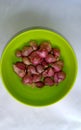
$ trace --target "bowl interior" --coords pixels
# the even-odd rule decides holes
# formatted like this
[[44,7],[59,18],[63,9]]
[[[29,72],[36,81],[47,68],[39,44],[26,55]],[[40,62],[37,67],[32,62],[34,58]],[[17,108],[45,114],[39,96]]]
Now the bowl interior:
[[[5,85],[5,86],[10,93],[12,95],[17,99],[22,102],[26,104],[32,105],[35,106],[42,106],[51,104],[56,102],[64,96],[71,89],[76,77],[77,68],[77,64],[76,57],[72,48],[64,38],[56,33],[48,30],[40,29],[33,29],[24,32],[14,37],[8,44],[4,50],[2,55],[1,64],[1,73],[3,81]],[[45,87],[41,89],[37,88],[31,88],[30,86],[24,85],[22,84],[21,80],[14,72],[12,67],[13,63],[20,60],[21,59],[17,58],[16,59],[15,52],[17,49],[21,49],[26,45],[28,45],[30,40],[37,40],[39,45],[41,41],[46,40],[50,41],[52,45],[52,47],[58,47],[61,51],[61,58],[63,59],[64,63],[64,69],[63,69],[66,73],[66,79],[57,86],[51,87],[45,86]]]

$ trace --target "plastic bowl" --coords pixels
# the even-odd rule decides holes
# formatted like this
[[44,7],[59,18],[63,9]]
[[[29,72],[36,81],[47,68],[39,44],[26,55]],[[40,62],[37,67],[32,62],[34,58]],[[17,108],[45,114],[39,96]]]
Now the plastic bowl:
[[[26,104],[33,106],[44,106],[55,103],[56,102],[63,98],[71,89],[75,81],[77,73],[77,62],[75,54],[72,48],[68,42],[67,40],[66,40],[61,36],[55,32],[49,30],[43,29],[30,29],[32,30],[27,30],[17,35],[13,38],[11,40],[7,45],[4,50],[2,54],[1,63],[1,76],[4,84],[9,93],[18,100],[23,103]],[[13,63],[20,60],[15,56],[15,51],[18,49],[23,49],[21,48],[28,44],[28,40],[29,42],[31,40],[37,40],[40,45],[40,43],[41,41],[46,40],[50,41],[52,45],[52,47],[58,47],[61,51],[61,58],[63,59],[64,63],[64,70],[66,73],[66,79],[57,86],[52,87],[46,86],[45,87],[41,89],[37,88],[33,88],[29,86],[25,85],[22,84],[21,80],[14,72],[12,67]]]

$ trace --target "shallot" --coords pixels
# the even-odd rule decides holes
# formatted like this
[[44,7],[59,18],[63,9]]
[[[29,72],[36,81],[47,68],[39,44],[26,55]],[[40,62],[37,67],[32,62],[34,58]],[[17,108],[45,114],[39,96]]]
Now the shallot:
[[49,77],[46,77],[44,80],[45,85],[49,85],[50,86],[54,85],[54,81]]
[[32,50],[37,50],[38,47],[36,41],[31,41],[29,42],[30,46],[34,49]]
[[37,51],[36,51],[32,52],[32,53],[29,57],[30,60],[33,65],[37,65],[41,63],[43,59],[37,54]]
[[22,51],[22,56],[29,56],[27,55],[31,54],[32,50],[33,51],[32,47],[27,47],[29,46],[25,47],[24,47]]
[[47,63],[51,63],[56,61],[56,59],[52,54],[48,54],[46,58],[45,59]]
[[40,81],[35,83],[38,88],[40,88],[44,87],[44,82]]
[[22,51],[18,50],[16,52],[16,56],[18,57],[22,57]]

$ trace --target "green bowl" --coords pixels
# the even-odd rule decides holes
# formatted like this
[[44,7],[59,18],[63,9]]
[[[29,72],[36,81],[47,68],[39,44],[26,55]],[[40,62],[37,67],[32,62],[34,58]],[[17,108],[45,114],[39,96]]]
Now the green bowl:
[[[55,32],[49,30],[43,29],[30,29],[32,30],[27,30],[15,36],[8,44],[5,48],[2,54],[1,65],[1,76],[3,81],[6,88],[9,92],[14,97],[18,100],[25,104],[27,104],[33,106],[44,106],[55,103],[56,102],[63,98],[69,91],[72,87],[76,78],[77,72],[77,62],[75,54],[72,48],[68,42],[68,41],[64,39],[64,38]],[[26,45],[28,45],[28,41],[30,41],[31,40],[37,40],[40,45],[40,43],[41,41],[46,40],[50,41],[52,45],[52,47],[58,47],[61,51],[61,59],[65,60],[64,61],[64,70],[66,73],[66,79],[57,86],[52,87],[46,86],[45,87],[41,89],[37,88],[33,88],[29,86],[25,85],[22,84],[21,80],[14,72],[12,67],[13,63],[14,63],[20,59],[15,56],[15,52],[17,49],[21,49]]]

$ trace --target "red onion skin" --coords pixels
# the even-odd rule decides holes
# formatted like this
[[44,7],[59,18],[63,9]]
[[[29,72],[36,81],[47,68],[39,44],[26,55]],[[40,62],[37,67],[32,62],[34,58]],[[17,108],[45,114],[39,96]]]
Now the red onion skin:
[[64,62],[61,60],[60,60],[56,62],[56,64],[61,65],[63,67],[64,66]]
[[48,54],[46,58],[45,59],[47,63],[51,63],[56,62],[56,58],[51,54]]
[[60,65],[56,63],[51,63],[51,65],[54,69],[55,72],[57,72],[61,71],[63,67]]
[[48,77],[47,76],[44,80],[45,85],[52,86],[54,85],[54,81],[50,78]]
[[54,74],[54,81],[58,86],[58,83],[62,82],[66,77],[66,76],[65,72],[61,71]]
[[23,78],[25,76],[26,72],[26,70],[21,69],[14,64],[13,67],[14,72],[21,78]]
[[37,74],[37,72],[35,66],[31,65],[30,64],[27,68],[27,72],[29,72],[31,74]]
[[58,79],[58,84],[63,81],[62,79]]
[[50,67],[46,70],[48,70],[48,77],[50,77],[54,76],[54,69]]
[[40,64],[36,66],[36,69],[38,73],[42,73],[44,71],[44,67]]
[[17,67],[22,70],[25,70],[26,69],[26,65],[22,62],[17,62],[15,63],[16,67]]
[[30,60],[33,65],[37,65],[41,63],[42,63],[43,59],[37,54],[37,51],[36,51],[32,52],[32,53],[29,57]]
[[23,57],[22,60],[25,65],[30,65],[31,63],[29,58],[27,57]]
[[47,68],[47,69],[43,71],[42,76],[45,77],[50,77],[54,76],[54,69],[50,67]]
[[58,78],[63,80],[67,77],[66,76],[65,72],[61,71],[62,72],[58,72]]
[[33,80],[32,76],[29,74],[27,74],[23,77],[22,82],[25,84],[32,84]]
[[35,83],[37,88],[40,88],[44,87],[44,83],[41,81]]
[[49,42],[42,42],[40,46],[40,49],[45,49],[49,52],[50,52],[52,48],[51,47],[51,43]]
[[29,46],[25,47],[24,47],[22,51],[22,56],[29,56],[33,51],[32,47],[27,47]]
[[39,50],[38,51],[38,55],[42,58],[46,58],[47,54],[48,56],[48,51],[45,49],[41,49]]
[[48,67],[48,63],[47,62],[43,60],[41,64],[42,64],[44,68],[47,68]]
[[22,51],[18,50],[16,51],[16,55],[19,59],[19,57],[22,57]]
[[54,81],[57,85],[58,83],[58,73],[55,73],[54,76]]
[[33,81],[34,83],[40,81],[41,79],[41,74],[37,75],[39,74],[34,74],[33,77]]
[[47,69],[42,73],[42,77],[47,77],[48,75],[48,70]]
[[38,48],[36,41],[30,41],[29,43],[32,48],[34,49],[32,50],[37,50]]
[[53,48],[53,53],[56,57],[60,57],[60,50],[56,48]]

